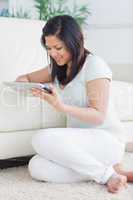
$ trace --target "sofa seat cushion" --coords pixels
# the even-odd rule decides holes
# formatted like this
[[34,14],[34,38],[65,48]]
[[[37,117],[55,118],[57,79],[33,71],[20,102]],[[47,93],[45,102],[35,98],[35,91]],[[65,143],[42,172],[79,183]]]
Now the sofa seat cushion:
[[0,84],[0,131],[11,131],[35,129],[41,128],[41,102],[39,98],[27,96],[24,96],[17,92],[2,84]]
[[31,144],[32,136],[37,133],[38,130],[26,130],[24,131],[0,132],[0,160],[5,159],[19,157],[24,156],[31,155],[35,154],[35,152]]
[[0,131],[12,131],[27,130],[43,128],[56,127],[65,127],[66,125],[66,119],[65,115],[57,111],[45,101],[38,98],[34,96],[27,95],[23,95],[22,93],[17,92],[1,83],[0,86]]
[[60,127],[66,127],[67,122],[67,118],[65,113],[59,112],[55,110],[52,106],[45,101],[42,100],[42,128],[52,128],[57,127],[55,128]]

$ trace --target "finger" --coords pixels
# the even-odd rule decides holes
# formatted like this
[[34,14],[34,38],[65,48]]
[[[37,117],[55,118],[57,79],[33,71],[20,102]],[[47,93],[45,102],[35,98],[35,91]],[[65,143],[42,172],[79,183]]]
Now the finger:
[[32,94],[35,96],[45,100],[48,100],[51,95],[52,94],[50,94],[46,92],[42,89],[33,88],[32,90]]
[[36,88],[32,88],[31,91],[38,92],[43,91],[40,89]]
[[46,94],[45,90],[36,88],[33,88],[32,91],[33,93],[40,94]]
[[47,99],[45,95],[46,94],[44,94],[37,92],[32,92],[33,96],[38,97],[42,99]]
[[31,89],[32,94],[35,96],[39,97],[42,92],[40,89],[32,88],[34,89]]
[[49,85],[49,86],[51,90],[55,90],[55,86],[52,84]]
[[38,97],[39,97],[40,93],[33,91],[32,90],[32,95]]
[[50,90],[51,89],[53,94],[57,96],[57,91],[55,87],[51,84],[48,86],[50,86]]
[[48,100],[50,99],[52,95],[48,93],[43,90],[39,93],[38,92],[39,97],[43,99]]

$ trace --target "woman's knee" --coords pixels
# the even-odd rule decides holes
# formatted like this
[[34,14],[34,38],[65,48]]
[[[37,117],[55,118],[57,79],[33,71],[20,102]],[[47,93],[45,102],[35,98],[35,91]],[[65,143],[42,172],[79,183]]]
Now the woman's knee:
[[50,129],[46,129],[40,132],[33,136],[32,140],[32,144],[33,148],[36,152],[38,154],[49,159],[53,157],[53,153],[55,156],[56,152],[58,154],[63,151],[66,141],[63,136],[63,134],[61,134],[61,130]]
[[29,160],[28,169],[30,174],[32,178],[37,179],[38,179],[38,175],[39,167],[40,163],[39,165],[39,159],[38,161],[39,156],[38,155],[34,155],[36,156],[32,157],[30,161]]
[[110,159],[109,159],[113,165],[117,163],[120,163],[122,161],[124,154],[125,150],[124,145],[123,147],[120,143],[119,145],[119,142],[113,142],[111,146],[108,146],[107,153],[108,151],[108,155]]
[[64,130],[59,130],[49,129],[41,133],[34,135],[32,141],[32,145],[37,154],[38,154],[43,157],[50,160],[58,160],[59,157],[62,160],[71,158],[72,156],[71,150],[73,150],[74,146],[70,138],[64,136],[64,134],[67,135],[62,131]]
[[[125,150],[124,146],[120,145],[119,145],[115,147],[114,151],[114,155],[115,159],[114,160],[114,164],[119,163],[121,163],[123,159],[125,151]],[[113,146],[113,148],[114,148],[114,147]]]
[[34,149],[35,149],[35,151],[38,146],[39,145],[40,146],[41,137],[40,133],[36,133],[38,134],[33,135],[32,140],[32,142],[31,142]]
[[42,152],[44,149],[47,150],[49,150],[47,149],[51,147],[47,144],[50,144],[52,141],[52,137],[47,130],[45,130],[41,131],[43,130],[40,131],[32,137],[32,146],[35,151],[39,154],[42,154]]

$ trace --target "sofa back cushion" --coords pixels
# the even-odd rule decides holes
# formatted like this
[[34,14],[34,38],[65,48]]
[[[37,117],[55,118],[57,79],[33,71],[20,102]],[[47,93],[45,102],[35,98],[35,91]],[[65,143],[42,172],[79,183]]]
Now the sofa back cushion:
[[43,21],[11,18],[7,18],[1,17],[0,20],[0,67],[1,71],[0,76],[0,131],[11,131],[22,130],[39,129],[41,128],[65,126],[65,122],[63,116],[58,113],[47,104],[43,102],[43,104],[37,97],[24,96],[14,91],[14,92],[2,84],[3,81],[14,81],[17,76],[37,70],[46,66],[48,62],[47,59],[47,55],[45,49],[41,45],[40,39],[42,33],[42,29],[45,23]]
[[47,57],[46,52],[41,45],[40,40],[41,35],[42,31],[42,27],[44,26],[44,22],[37,20],[28,20],[22,19],[8,18],[0,17],[0,71],[1,69],[0,78],[0,82],[5,81],[13,81],[18,75],[30,72],[34,70],[36,70],[43,67],[47,64]]

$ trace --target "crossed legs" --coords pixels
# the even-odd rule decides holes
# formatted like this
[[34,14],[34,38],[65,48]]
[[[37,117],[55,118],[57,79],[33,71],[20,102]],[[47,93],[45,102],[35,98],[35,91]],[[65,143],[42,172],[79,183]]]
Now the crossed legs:
[[33,147],[38,154],[32,158],[29,164],[29,170],[32,177],[37,180],[53,182],[64,183],[77,182],[84,181],[93,180],[101,184],[107,184],[109,192],[115,192],[122,186],[126,185],[126,176],[116,174],[115,170],[113,166],[121,162],[123,155],[124,151],[124,147],[109,133],[107,131],[94,129],[65,128],[52,128],[39,131],[39,133],[34,136],[32,143]]

